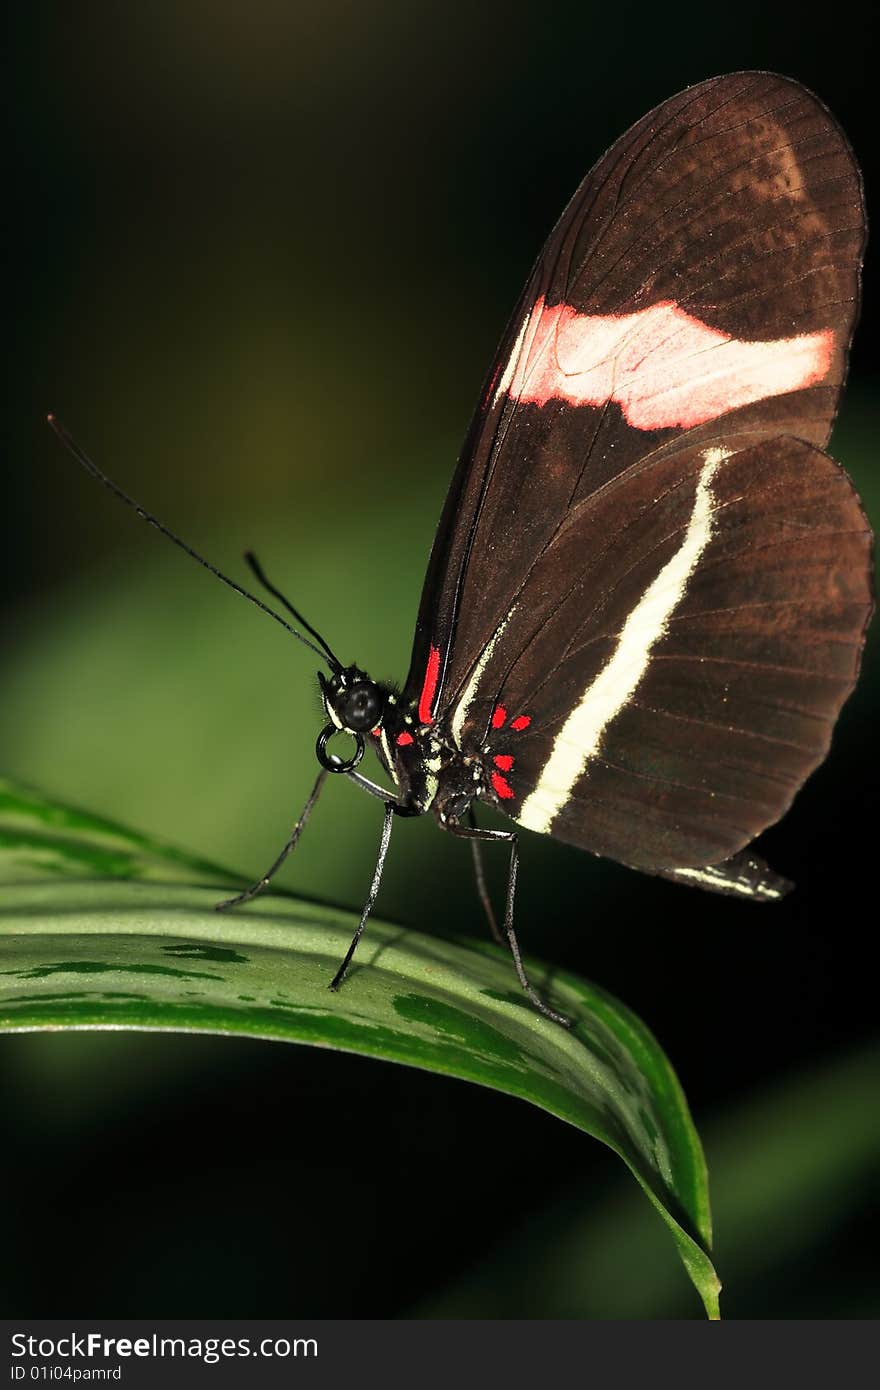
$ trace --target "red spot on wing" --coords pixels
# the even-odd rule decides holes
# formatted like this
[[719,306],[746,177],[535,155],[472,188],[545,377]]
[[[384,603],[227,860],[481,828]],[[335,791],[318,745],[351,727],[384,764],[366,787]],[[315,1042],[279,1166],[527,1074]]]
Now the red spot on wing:
[[430,724],[433,720],[433,712],[432,707],[438,681],[440,665],[440,650],[436,647],[430,646],[429,653],[423,685],[418,707],[418,716],[421,724]]
[[398,746],[406,746],[412,744],[414,740],[412,734],[406,731],[402,731],[396,738],[396,742]]
[[492,772],[491,779],[492,786],[499,798],[504,799],[510,799],[514,797],[514,792],[507,780],[499,772]]
[[527,728],[531,722],[531,717],[527,715],[521,715],[512,721],[511,728],[517,731],[521,731]]
[[624,315],[581,315],[565,303],[547,306],[542,296],[532,310],[520,357],[510,376],[510,397],[543,406],[553,398],[595,407],[616,400],[629,424],[640,430],[694,426],[750,403],[817,384],[828,373],[835,344],[832,329],[765,342],[741,341],[702,323],[670,300]]
[[492,716],[492,727],[496,729],[502,727],[507,717],[507,710],[501,705],[497,705]]
[[376,738],[380,737],[381,732],[381,728],[377,726],[377,727],[371,730],[371,736],[376,737]]
[[514,756],[501,754],[494,756],[493,761],[495,766],[504,772],[509,772],[513,766],[514,762]]

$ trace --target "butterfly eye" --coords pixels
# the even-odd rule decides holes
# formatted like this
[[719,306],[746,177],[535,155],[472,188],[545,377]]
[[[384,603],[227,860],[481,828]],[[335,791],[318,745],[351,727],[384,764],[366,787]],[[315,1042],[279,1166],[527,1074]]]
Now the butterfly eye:
[[345,728],[354,731],[363,731],[375,727],[383,712],[384,700],[380,689],[371,681],[359,681],[344,690],[337,706],[339,716]]

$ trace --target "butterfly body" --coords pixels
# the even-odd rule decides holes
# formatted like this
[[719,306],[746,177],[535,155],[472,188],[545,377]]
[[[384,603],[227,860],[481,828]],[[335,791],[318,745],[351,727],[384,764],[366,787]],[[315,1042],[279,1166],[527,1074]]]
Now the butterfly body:
[[376,712],[367,740],[392,786],[391,799],[397,815],[414,816],[431,812],[443,827],[456,825],[464,818],[472,802],[484,796],[489,785],[483,757],[475,754],[462,755],[444,725],[420,722],[418,701],[403,702],[391,687],[373,681],[357,668],[348,668],[333,679],[320,678],[325,705],[335,729],[357,735],[363,730],[345,722],[343,692],[354,682],[368,683],[373,694],[371,706]]

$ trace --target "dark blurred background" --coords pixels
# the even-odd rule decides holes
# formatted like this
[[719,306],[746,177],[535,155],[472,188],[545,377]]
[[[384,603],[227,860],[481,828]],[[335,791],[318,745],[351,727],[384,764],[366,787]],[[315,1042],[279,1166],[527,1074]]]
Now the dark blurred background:
[[[686,84],[742,66],[777,69],[815,88],[848,130],[871,192],[877,190],[876,52],[864,17],[850,7],[819,23],[800,5],[498,4],[440,6],[394,0],[309,6],[272,0],[76,5],[36,2],[13,8],[9,188],[16,245],[8,289],[12,359],[4,512],[0,770],[251,874],[266,867],[309,789],[319,715],[312,657],[175,552],[80,473],[44,427],[51,408],[122,484],[234,576],[247,545],[341,652],[378,676],[404,677],[422,574],[445,489],[486,365],[539,246],[584,171],[630,122]],[[699,1308],[665,1231],[613,1155],[527,1105],[431,1075],[310,1049],[202,1038],[64,1034],[1,1040],[5,1244],[0,1305],[5,1315],[699,1317]],[[851,1317],[879,1309],[872,1208],[880,1147],[874,947],[877,642],[829,756],[763,850],[800,888],[783,906],[755,909],[647,879],[531,835],[524,843],[518,922],[525,947],[601,982],[643,1015],[675,1062],[707,1144],[728,1316]],[[433,931],[482,932],[467,852],[426,821],[399,826],[379,906],[382,916]],[[359,908],[369,880],[379,827],[376,804],[334,783],[283,880],[306,894]],[[868,261],[865,308],[834,448],[878,518],[878,270]]]

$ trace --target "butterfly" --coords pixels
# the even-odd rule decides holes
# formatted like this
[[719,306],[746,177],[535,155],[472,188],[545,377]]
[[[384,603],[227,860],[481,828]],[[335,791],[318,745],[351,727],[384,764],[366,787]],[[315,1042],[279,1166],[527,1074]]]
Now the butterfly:
[[[756,901],[776,901],[791,887],[748,847],[780,815],[828,751],[834,721],[855,683],[871,607],[871,534],[857,495],[844,470],[824,452],[836,411],[858,304],[865,221],[859,171],[842,131],[820,101],[796,82],[770,73],[742,72],[705,81],[664,102],[630,129],[584,178],[541,251],[490,369],[442,512],[425,579],[407,680],[399,692],[339,658],[248,556],[254,574],[299,624],[297,628],[209,565],[316,651],[330,672],[318,676],[328,720],[316,743],[321,772],[293,832],[269,872],[223,908],[245,903],[263,889],[294,847],[328,774],[343,774],[384,803],[377,868],[357,931],[331,986],[341,985],[374,903],[395,818],[431,813],[442,828],[474,845],[478,886],[493,933],[510,947],[521,984],[539,1010],[565,1024],[527,979],[513,928],[519,827],[550,836],[651,874]],[[487,841],[506,845],[510,858],[505,910],[499,929],[489,900],[479,850]],[[84,466],[202,564],[208,563],[112,483],[52,421]],[[497,807],[516,829],[478,826],[474,806]],[[368,747],[379,762],[384,784],[358,770]],[[329,747],[339,733],[355,741],[346,758]]]

